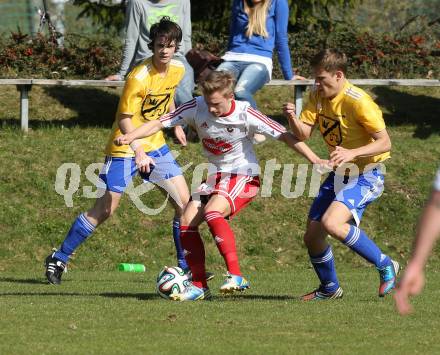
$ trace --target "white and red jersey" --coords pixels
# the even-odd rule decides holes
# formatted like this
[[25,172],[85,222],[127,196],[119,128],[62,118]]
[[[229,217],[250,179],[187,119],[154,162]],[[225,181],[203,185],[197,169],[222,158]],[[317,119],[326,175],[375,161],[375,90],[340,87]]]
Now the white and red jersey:
[[258,162],[253,147],[253,137],[256,132],[276,139],[287,130],[281,125],[257,110],[253,109],[248,102],[233,100],[230,112],[222,116],[218,117],[211,114],[203,97],[198,97],[178,107],[174,112],[161,116],[160,120],[164,127],[172,127],[187,124],[194,128],[197,132],[203,146],[205,155],[218,172],[228,172],[254,176],[259,174]]

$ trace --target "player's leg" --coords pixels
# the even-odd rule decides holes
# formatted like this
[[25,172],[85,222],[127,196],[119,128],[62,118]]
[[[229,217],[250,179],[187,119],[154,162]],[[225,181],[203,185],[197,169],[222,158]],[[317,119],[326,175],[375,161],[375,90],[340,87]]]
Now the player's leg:
[[192,283],[185,289],[183,293],[171,296],[171,300],[182,301],[192,301],[212,298],[207,284],[205,264],[205,251],[203,242],[199,233],[198,227],[203,221],[203,204],[198,200],[194,201],[192,200],[186,206],[181,219],[181,240],[185,255],[186,260],[192,273]]
[[324,228],[321,222],[321,218],[335,197],[333,182],[334,174],[331,172],[327,178],[321,186],[318,195],[315,199],[310,209],[308,218],[306,231],[304,237],[304,242],[307,248],[310,260],[315,271],[320,281],[319,287],[311,292],[306,294],[300,298],[305,301],[339,298],[342,297],[343,292],[340,287],[336,272],[334,257],[331,246],[327,240],[327,232]]
[[306,232],[304,236],[304,242],[308,250],[310,260],[320,282],[319,287],[311,292],[300,297],[304,301],[341,298],[343,294],[337,277],[334,258],[331,245],[327,241],[327,233],[320,222],[308,219]]
[[180,238],[180,233],[181,217],[190,197],[189,190],[183,175],[179,175],[156,183],[163,193],[165,195],[170,196],[170,201],[175,211],[172,226],[173,239],[174,241],[176,252],[178,266],[188,272],[188,267],[184,256]]
[[353,183],[347,182],[346,186],[341,191],[337,193],[335,200],[329,207],[322,218],[322,224],[329,234],[343,243],[366,260],[376,266],[380,276],[379,296],[383,297],[395,287],[396,277],[399,270],[399,265],[388,256],[384,254],[372,239],[363,230],[358,227],[366,206],[380,196],[383,190],[383,175],[375,169],[375,170],[359,176]]
[[235,236],[228,222],[224,217],[231,217],[237,213],[243,208],[249,204],[257,194],[260,184],[258,176],[251,176],[231,174],[217,174],[216,181],[210,200],[205,207],[205,218],[218,249],[224,260],[227,267],[228,273],[225,283],[221,286],[220,291],[224,293],[234,292],[235,290],[242,291],[249,288],[249,283],[241,274],[236,247]]
[[206,272],[205,265],[205,252],[204,245],[199,232],[199,226],[203,221],[203,206],[201,202],[191,200],[187,205],[181,218],[181,233],[180,235],[185,257],[191,271],[193,284],[202,288],[207,288]]
[[223,196],[214,193],[210,199],[204,210],[205,214],[204,217],[209,227],[212,236],[220,253],[224,259],[228,272],[224,283],[220,288],[220,292],[225,293],[230,293],[236,291],[242,291],[249,288],[249,283],[241,274],[236,247],[235,236],[228,222],[225,218],[231,214],[231,208],[227,199]]
[[136,170],[134,162],[134,159],[116,158],[107,157],[105,164],[100,176],[106,188],[104,195],[96,199],[94,206],[86,212],[79,215],[73,223],[59,249],[47,257],[45,261],[46,271],[46,276],[49,282],[53,284],[60,284],[62,273],[66,267],[70,257],[73,253],[94,231],[96,227],[102,223],[113,214],[119,204],[121,196]]
[[81,214],[76,218],[66,236],[59,249],[47,257],[45,262],[46,266],[46,276],[49,282],[53,284],[60,284],[62,274],[71,256],[78,247],[94,232],[95,228],[105,221],[109,217],[113,214],[117,207],[121,198],[121,194],[107,190],[102,197],[98,198],[92,208],[86,212]]

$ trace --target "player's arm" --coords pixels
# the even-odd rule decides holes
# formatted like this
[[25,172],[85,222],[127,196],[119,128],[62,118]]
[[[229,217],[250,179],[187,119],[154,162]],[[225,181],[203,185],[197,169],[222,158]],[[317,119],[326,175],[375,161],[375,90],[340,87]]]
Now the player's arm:
[[313,164],[325,164],[328,162],[320,158],[312,151],[308,145],[301,141],[296,138],[291,132],[285,132],[279,136],[278,140],[279,140],[287,144],[291,148],[297,152],[302,155]]
[[135,129],[132,123],[132,119],[133,115],[129,114],[119,114],[118,124],[119,128],[123,134],[129,133]]
[[197,107],[196,99],[194,99],[181,106],[176,110],[165,115],[161,117],[157,120],[150,121],[130,132],[121,136],[117,137],[114,141],[115,144],[120,145],[130,144],[133,140],[148,137],[158,132],[165,127],[172,127],[189,123],[188,119],[195,116],[195,112]]
[[161,130],[163,126],[160,120],[154,120],[146,123],[139,127],[116,138],[114,142],[118,145],[126,145],[132,143],[134,140],[150,136],[156,133]]
[[433,248],[435,241],[440,237],[440,191],[434,191],[431,196],[430,200],[426,206],[419,223],[418,231],[415,239],[413,252],[411,261],[421,268],[423,268]]
[[[174,134],[179,143],[183,146],[186,146],[187,144],[186,135],[182,126],[180,125],[176,125],[174,128]],[[169,108],[169,112],[171,112],[175,111],[175,103],[173,99],[172,101]]]
[[[143,146],[141,142],[136,140],[133,140],[128,143],[135,154],[135,162],[137,167],[139,171],[148,173],[150,170],[150,166],[155,164],[153,159],[147,155],[145,153]],[[126,135],[135,130],[131,120],[133,115],[127,114],[120,114],[119,118],[118,125],[122,133]],[[115,143],[118,144],[116,141],[115,139]]]
[[348,149],[338,146],[335,149],[330,155],[330,160],[331,164],[338,166],[344,163],[349,162],[356,158],[361,157],[373,156],[381,154],[390,151],[391,147],[391,142],[390,138],[386,129],[381,130],[381,131],[371,134],[371,136],[374,140],[373,142],[355,149]]
[[285,103],[283,106],[283,113],[288,118],[289,126],[293,133],[298,139],[302,141],[310,138],[314,125],[309,124],[304,122],[297,118],[295,105],[292,103]]
[[425,208],[420,220],[416,237],[414,243],[412,256],[398,285],[394,298],[398,312],[403,315],[408,314],[412,312],[412,307],[409,302],[409,297],[420,293],[424,286],[425,281],[424,268],[436,241],[439,237],[440,233],[440,191],[433,192],[429,201]]
[[252,132],[261,133],[278,140],[282,141],[288,145],[288,146],[302,155],[311,162],[321,164],[325,163],[303,142],[296,138],[294,134],[286,131],[286,128],[257,110],[250,107],[247,109],[248,115],[248,123],[252,128]]

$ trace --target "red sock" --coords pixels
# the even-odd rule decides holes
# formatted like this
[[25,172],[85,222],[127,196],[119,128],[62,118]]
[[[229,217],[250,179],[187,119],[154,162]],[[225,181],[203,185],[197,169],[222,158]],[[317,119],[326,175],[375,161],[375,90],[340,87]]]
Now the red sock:
[[201,238],[197,227],[185,226],[180,226],[180,237],[186,261],[188,264],[192,273],[192,282],[195,286],[200,287],[207,288],[206,274],[205,265],[205,251],[203,242]]
[[220,212],[214,211],[210,211],[205,214],[205,219],[209,227],[211,233],[216,243],[217,247],[225,262],[229,273],[236,275],[241,275],[236,249],[235,240],[235,236],[228,223],[225,219]]

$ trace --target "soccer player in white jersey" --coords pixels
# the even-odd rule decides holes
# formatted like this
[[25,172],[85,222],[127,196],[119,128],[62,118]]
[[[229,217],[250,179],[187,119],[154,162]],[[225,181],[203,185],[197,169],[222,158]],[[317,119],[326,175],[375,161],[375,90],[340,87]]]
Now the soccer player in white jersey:
[[397,309],[400,314],[405,315],[412,312],[412,308],[409,302],[409,297],[421,293],[425,283],[424,268],[437,239],[440,237],[440,169],[438,169],[433,191],[420,219],[417,234],[415,238],[412,256],[406,268],[403,276],[400,281],[394,296]]
[[232,217],[242,208],[249,204],[256,195],[260,186],[258,162],[253,149],[252,139],[256,132],[282,141],[303,155],[312,163],[323,163],[304,143],[299,141],[281,125],[251,107],[248,102],[235,100],[233,95],[235,80],[228,71],[216,71],[211,73],[201,85],[203,95],[184,104],[175,111],[162,117],[157,121],[151,121],[131,132],[117,138],[114,143],[123,145],[130,144],[136,139],[151,135],[165,127],[188,124],[197,132],[210,165],[207,179],[192,196],[181,218],[181,239],[185,254],[193,276],[192,283],[183,293],[172,296],[173,299],[182,301],[208,299],[211,295],[205,277],[205,252],[203,243],[197,227],[205,220],[227,267],[228,275],[220,290],[223,294],[249,289],[249,282],[242,276],[237,255],[234,234],[226,219]]

